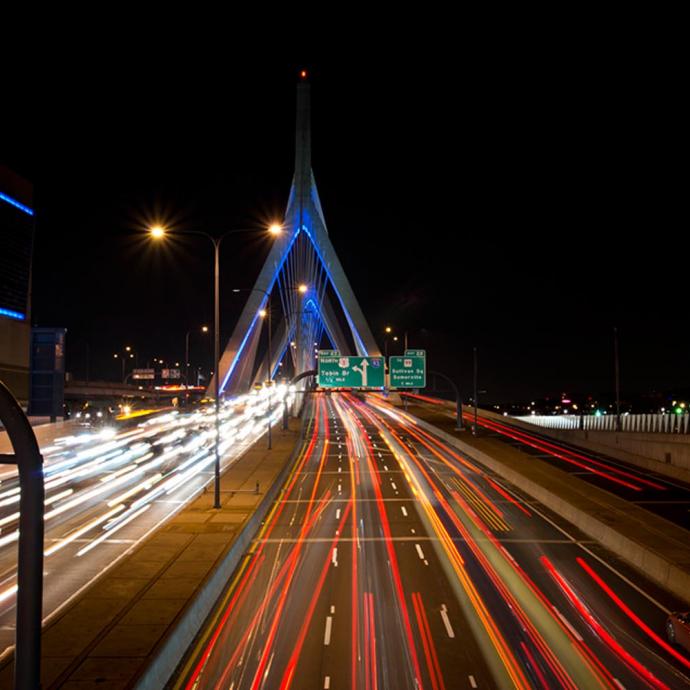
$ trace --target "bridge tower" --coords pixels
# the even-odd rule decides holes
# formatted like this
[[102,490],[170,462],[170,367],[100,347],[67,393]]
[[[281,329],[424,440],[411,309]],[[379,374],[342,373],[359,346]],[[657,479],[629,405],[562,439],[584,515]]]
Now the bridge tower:
[[302,72],[297,87],[295,169],[283,223],[283,231],[275,241],[251,291],[240,317],[222,355],[220,365],[221,389],[226,395],[244,393],[255,380],[265,379],[265,367],[257,367],[257,354],[263,322],[258,313],[271,306],[273,327],[270,365],[272,378],[285,354],[289,352],[294,372],[298,373],[315,368],[315,348],[327,339],[333,348],[345,354],[380,355],[379,350],[330,239],[311,166],[310,87],[306,72]]

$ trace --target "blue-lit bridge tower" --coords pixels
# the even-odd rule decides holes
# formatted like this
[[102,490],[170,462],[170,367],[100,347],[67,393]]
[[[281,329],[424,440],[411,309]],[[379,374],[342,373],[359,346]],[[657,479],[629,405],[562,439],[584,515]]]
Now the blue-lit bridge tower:
[[[220,361],[221,389],[226,395],[245,392],[254,381],[265,377],[265,369],[256,366],[263,322],[258,312],[271,305],[273,317],[272,350],[270,354],[271,375],[275,374],[279,362],[289,353],[295,373],[315,368],[315,348],[326,340],[343,354],[381,355],[329,237],[311,165],[310,86],[304,72],[297,87],[296,138],[295,170],[283,223],[283,232],[275,241],[224,351]],[[300,285],[308,286],[306,292],[298,291]]]

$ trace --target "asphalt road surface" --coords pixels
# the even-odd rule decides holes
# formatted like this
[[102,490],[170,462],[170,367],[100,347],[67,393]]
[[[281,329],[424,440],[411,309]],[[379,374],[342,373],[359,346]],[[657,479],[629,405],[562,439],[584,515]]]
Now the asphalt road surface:
[[[61,610],[106,570],[110,568],[213,481],[215,454],[215,409],[211,406],[191,412],[173,411],[111,423],[106,427],[60,427],[53,438],[47,438],[41,449],[44,460],[45,502],[45,537],[43,610],[44,622]],[[0,658],[12,649],[15,637],[17,548],[20,494],[16,466],[5,465],[0,472]],[[220,416],[221,466],[227,468],[266,431],[268,415],[266,393],[258,391],[223,405]],[[271,419],[274,425],[282,416],[281,399],[288,389],[276,386],[272,393]]]
[[663,637],[666,615],[681,604],[622,565],[603,549],[416,424],[403,413],[374,398],[361,399],[348,394],[314,395],[310,422],[297,464],[252,546],[170,686],[177,688],[364,688],[606,688],[687,687],[690,662],[685,651],[667,646]]

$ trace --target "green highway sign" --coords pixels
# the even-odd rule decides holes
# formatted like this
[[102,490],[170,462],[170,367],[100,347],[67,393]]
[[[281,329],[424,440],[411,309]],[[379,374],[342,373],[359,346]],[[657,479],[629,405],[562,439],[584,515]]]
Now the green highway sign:
[[426,385],[426,360],[425,356],[393,356],[389,357],[389,386],[392,388],[424,388]]
[[323,387],[374,388],[382,388],[384,384],[384,359],[380,357],[337,356],[328,356],[320,354],[318,360],[318,385]]
[[426,358],[426,352],[425,350],[415,349],[406,349],[405,352],[405,356],[422,357]]

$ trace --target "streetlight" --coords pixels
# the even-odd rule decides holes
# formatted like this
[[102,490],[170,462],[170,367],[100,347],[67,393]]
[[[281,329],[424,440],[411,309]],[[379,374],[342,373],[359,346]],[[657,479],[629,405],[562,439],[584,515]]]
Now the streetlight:
[[[185,341],[185,391],[187,399],[188,397],[188,391],[189,383],[188,385],[189,365],[189,338],[192,331],[197,329],[191,329],[186,332]],[[205,325],[201,327],[201,333],[207,333],[209,329]]]
[[384,330],[386,335],[385,337],[384,346],[384,355],[387,359],[388,353],[388,346],[389,336],[392,332],[392,327],[388,326],[386,326]]
[[[215,454],[214,473],[215,477],[214,494],[214,509],[220,509],[220,469],[219,440],[220,386],[220,325],[219,282],[219,269],[220,247],[223,239],[229,235],[256,231],[252,229],[238,229],[228,230],[217,238],[203,231],[184,230],[170,231],[159,225],[149,229],[149,234],[155,239],[163,239],[168,235],[187,234],[204,236],[211,242],[214,248],[214,356],[215,390]],[[274,236],[280,235],[283,227],[274,223],[268,228],[268,232]]]
[[384,330],[386,335],[384,341],[384,371],[386,386],[386,391],[388,388],[388,348],[389,336],[392,332],[392,327],[386,326]]
[[[125,373],[125,358],[120,356],[122,367],[122,375],[121,377],[124,383]],[[113,356],[114,359],[118,359],[119,357],[119,356],[116,352]]]
[[477,437],[478,429],[478,389],[477,385],[478,373],[478,362],[477,349],[476,345],[473,349],[473,362],[474,366],[473,368],[474,410],[474,417],[472,427],[472,435]]
[[[232,293],[247,292],[259,292],[265,295],[266,299],[266,308],[262,309],[258,312],[259,316],[263,319],[267,318],[267,322],[268,336],[266,365],[268,393],[268,450],[272,449],[271,407],[272,399],[271,384],[272,386],[272,317],[271,296],[270,292],[261,288],[233,288]],[[301,284],[296,288],[287,288],[295,290],[301,294],[305,294],[308,290],[307,284]],[[268,229],[272,234],[276,234],[274,227],[281,231],[280,226],[274,225]]]
[[126,359],[134,359],[138,364],[138,354],[132,351],[132,346],[125,346],[124,351],[119,353],[114,353],[113,356],[114,359],[120,359],[122,366],[122,380],[124,384],[126,378],[125,374],[126,366]]

